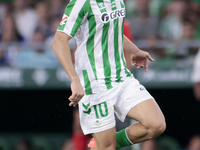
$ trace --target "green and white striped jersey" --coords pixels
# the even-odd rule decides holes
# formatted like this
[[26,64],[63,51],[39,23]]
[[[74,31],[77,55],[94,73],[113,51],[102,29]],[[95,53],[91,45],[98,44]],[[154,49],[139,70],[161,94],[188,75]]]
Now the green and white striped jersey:
[[77,43],[77,49],[75,53],[75,67],[78,75],[84,88],[86,95],[101,92],[110,89],[115,86],[117,82],[121,82],[126,78],[132,76],[128,69],[126,69],[126,64],[123,52],[123,26],[125,14],[125,6],[123,0],[71,0],[67,6],[61,22],[57,30],[67,34],[75,38]]

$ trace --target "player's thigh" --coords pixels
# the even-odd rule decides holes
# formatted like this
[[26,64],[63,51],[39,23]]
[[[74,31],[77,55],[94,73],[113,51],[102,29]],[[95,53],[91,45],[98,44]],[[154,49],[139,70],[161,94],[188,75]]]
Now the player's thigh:
[[116,148],[116,130],[114,126],[113,128],[97,133],[92,134],[92,135],[95,139],[96,143],[96,149],[94,149],[94,150],[98,149],[96,150],[104,150],[108,149],[111,150],[111,149],[115,150]]
[[160,108],[154,99],[148,99],[138,104],[132,108],[130,110],[127,115],[127,118],[131,118],[136,120],[140,122],[143,125],[147,127],[149,127],[158,125],[165,125],[165,119],[163,114]]
[[132,109],[140,105],[140,103],[149,99],[154,99],[151,95],[146,89],[144,86],[139,83],[139,81],[134,78],[131,78],[124,81],[123,86],[119,94],[117,101],[114,106],[115,107],[115,111],[116,115],[119,119],[119,120],[123,122],[127,116],[128,113],[129,118],[130,118],[135,119],[135,115],[134,118],[133,118],[132,114],[131,117],[129,112],[132,112]]

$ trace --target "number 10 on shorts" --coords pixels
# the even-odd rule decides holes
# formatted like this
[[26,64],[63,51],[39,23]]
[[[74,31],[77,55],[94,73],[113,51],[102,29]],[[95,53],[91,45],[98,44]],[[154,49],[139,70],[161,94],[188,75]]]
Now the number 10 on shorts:
[[102,103],[97,105],[94,105],[95,115],[96,113],[96,118],[99,119],[99,115],[101,115],[101,117],[107,117],[108,115],[108,110],[107,103],[105,102]]

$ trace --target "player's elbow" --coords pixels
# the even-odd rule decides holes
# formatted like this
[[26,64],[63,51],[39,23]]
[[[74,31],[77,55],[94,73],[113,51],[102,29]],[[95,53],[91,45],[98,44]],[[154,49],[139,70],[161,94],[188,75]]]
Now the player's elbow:
[[62,41],[59,37],[55,36],[52,43],[52,47],[55,53],[58,51],[59,51],[60,47],[61,49]]
[[58,40],[56,36],[55,36],[52,43],[52,47],[54,51],[58,48]]

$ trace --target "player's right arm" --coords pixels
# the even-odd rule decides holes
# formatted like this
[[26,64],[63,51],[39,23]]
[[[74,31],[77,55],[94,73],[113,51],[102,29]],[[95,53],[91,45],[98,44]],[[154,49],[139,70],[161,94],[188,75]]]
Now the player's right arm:
[[69,76],[71,80],[71,86],[72,94],[69,98],[70,102],[71,101],[69,105],[71,106],[75,106],[81,99],[84,95],[84,91],[82,86],[80,82],[80,80],[76,72],[73,64],[72,61],[70,50],[68,42],[71,38],[70,36],[62,32],[57,31],[54,38],[52,45],[55,53],[57,57],[62,65],[64,69],[67,73]]

